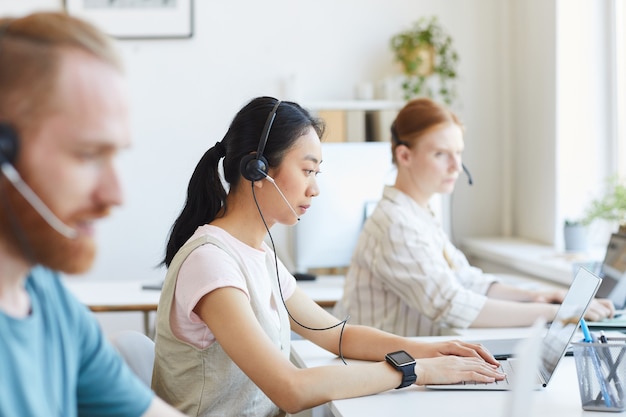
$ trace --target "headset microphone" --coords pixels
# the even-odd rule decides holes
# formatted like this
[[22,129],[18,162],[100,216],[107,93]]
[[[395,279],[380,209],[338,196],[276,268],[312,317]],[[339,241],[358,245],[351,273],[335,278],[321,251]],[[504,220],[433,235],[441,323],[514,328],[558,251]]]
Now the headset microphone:
[[50,210],[28,185],[24,182],[19,174],[11,164],[7,163],[2,163],[1,170],[4,175],[15,187],[18,191],[49,225],[58,232],[69,239],[75,239],[78,234],[76,230],[65,224]]
[[275,182],[275,180],[270,176],[266,174],[265,179],[272,183],[282,198],[283,200],[287,205],[297,219],[300,222],[300,218],[294,209],[288,201],[280,189]]
[[45,204],[37,195],[23,180],[12,164],[17,155],[19,143],[16,131],[5,123],[0,123],[0,170],[5,177],[11,182],[16,189],[48,224],[59,233],[69,239],[74,239],[78,236],[78,232],[73,228],[63,223]]
[[469,185],[473,185],[473,179],[471,174],[467,167],[466,168],[465,164],[462,164],[462,168],[466,175],[467,175],[468,179],[468,183]]

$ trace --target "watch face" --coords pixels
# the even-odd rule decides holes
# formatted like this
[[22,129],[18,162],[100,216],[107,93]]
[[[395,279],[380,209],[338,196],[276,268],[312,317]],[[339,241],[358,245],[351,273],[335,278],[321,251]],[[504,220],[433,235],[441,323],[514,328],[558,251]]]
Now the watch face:
[[399,365],[403,365],[409,363],[411,363],[415,361],[409,354],[404,351],[399,351],[397,352],[391,353],[388,355],[393,361]]

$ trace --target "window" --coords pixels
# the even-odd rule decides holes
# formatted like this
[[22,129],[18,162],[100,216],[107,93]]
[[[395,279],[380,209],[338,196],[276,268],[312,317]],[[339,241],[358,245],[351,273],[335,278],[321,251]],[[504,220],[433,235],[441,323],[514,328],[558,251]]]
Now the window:
[[626,23],[626,0],[614,0],[612,14],[615,17],[613,23],[613,31],[615,42],[614,54],[615,58],[615,63],[614,67],[615,75],[614,101],[615,109],[615,123],[617,146],[617,172],[621,178],[626,178],[626,31],[625,27]]

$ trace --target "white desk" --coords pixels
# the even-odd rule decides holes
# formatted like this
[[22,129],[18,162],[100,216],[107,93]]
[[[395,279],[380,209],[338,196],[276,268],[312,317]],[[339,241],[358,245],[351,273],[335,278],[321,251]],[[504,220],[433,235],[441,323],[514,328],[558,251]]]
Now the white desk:
[[[399,390],[391,390],[380,394],[357,398],[333,401],[317,409],[314,414],[328,414],[337,417],[390,416],[414,416],[419,415],[445,417],[504,417],[508,415],[507,408],[510,392],[496,391],[438,391],[415,386]],[[533,392],[530,408],[525,415],[542,417],[567,416],[602,416],[607,417],[607,413],[586,411],[582,410],[579,392],[574,357],[564,357],[548,386],[542,390]],[[311,367],[329,365],[345,366],[332,354],[305,340],[292,341],[292,359],[299,367]],[[474,330],[467,332],[475,339],[486,339],[494,336],[494,332],[482,332]],[[515,337],[523,334],[525,330],[517,330],[507,333],[507,329],[500,329],[500,337]],[[422,340],[446,340],[452,337],[433,337]],[[462,338],[470,340],[470,336]]]
[[[65,278],[64,282],[68,289],[84,304],[93,312],[143,312],[144,328],[146,334],[150,334],[150,313],[157,310],[161,291],[141,289],[146,282],[134,280],[89,280],[78,278]],[[298,285],[315,301],[323,307],[332,308],[342,295],[344,278],[340,276],[318,276],[316,280],[310,281],[298,281]]]
[[341,275],[319,275],[315,280],[307,281],[298,281],[298,286],[318,304],[323,307],[328,308],[332,308],[335,304],[342,297],[345,278]]
[[150,313],[157,310],[160,295],[160,291],[156,290],[146,290],[142,289],[143,282],[134,280],[124,281],[119,280],[103,281],[85,280],[78,278],[65,278],[64,282],[67,288],[84,304],[93,312],[143,312],[144,328],[147,335],[151,334],[150,329]]

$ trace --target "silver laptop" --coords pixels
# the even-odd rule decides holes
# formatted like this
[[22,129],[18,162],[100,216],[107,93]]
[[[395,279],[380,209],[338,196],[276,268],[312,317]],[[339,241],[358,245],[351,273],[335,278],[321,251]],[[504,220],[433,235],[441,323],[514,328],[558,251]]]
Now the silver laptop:
[[612,234],[608,244],[603,262],[599,266],[597,271],[592,271],[602,278],[602,282],[595,297],[610,299],[618,310],[624,310],[626,302],[626,235],[614,233]]
[[[553,374],[564,355],[584,313],[600,286],[601,279],[586,269],[580,267],[554,319],[550,325],[546,334],[543,338],[540,351],[539,366],[537,372],[535,390],[547,386]],[[427,385],[427,388],[435,389],[472,390],[511,390],[511,383],[517,372],[516,367],[519,363],[516,357],[500,360],[503,372],[507,374],[506,380],[487,383],[466,382],[457,384],[435,385]],[[515,346],[511,346],[510,355],[515,353]],[[507,339],[502,342],[511,343],[516,339]],[[484,344],[489,349],[487,340]]]

